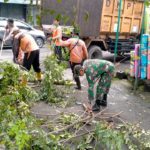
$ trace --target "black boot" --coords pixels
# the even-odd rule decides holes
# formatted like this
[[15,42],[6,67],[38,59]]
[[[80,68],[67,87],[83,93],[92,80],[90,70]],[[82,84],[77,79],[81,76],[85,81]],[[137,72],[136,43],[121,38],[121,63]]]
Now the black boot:
[[77,90],[82,90],[82,88],[77,86],[77,87],[74,88]]
[[100,105],[106,107],[107,107],[107,94],[104,94],[103,97],[102,101],[101,99],[100,101]]
[[96,100],[94,105],[92,107],[92,111],[100,111],[100,100]]
[[74,89],[81,90],[81,85],[79,77],[74,77],[74,79],[76,83],[77,87]]

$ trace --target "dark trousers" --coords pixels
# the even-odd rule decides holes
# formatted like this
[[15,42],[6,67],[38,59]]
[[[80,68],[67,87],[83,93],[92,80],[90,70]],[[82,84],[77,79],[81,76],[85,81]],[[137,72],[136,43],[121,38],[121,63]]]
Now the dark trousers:
[[56,55],[58,60],[61,61],[62,59],[62,53],[61,46],[55,46],[55,55]]
[[23,61],[23,67],[24,67],[28,70],[32,69],[31,68],[32,65],[34,70],[34,71],[38,73],[41,72],[39,58],[40,57],[39,50],[34,50],[36,51],[32,51],[30,54],[29,59],[28,57],[29,53],[25,53]]
[[12,49],[13,55],[13,59],[14,63],[17,63],[17,60],[19,52],[19,40],[15,38],[13,40]]
[[75,81],[78,88],[81,88],[81,84],[79,76],[76,76],[74,70],[75,66],[78,65],[82,65],[82,63],[76,63],[70,62],[70,66],[73,74],[73,77]]

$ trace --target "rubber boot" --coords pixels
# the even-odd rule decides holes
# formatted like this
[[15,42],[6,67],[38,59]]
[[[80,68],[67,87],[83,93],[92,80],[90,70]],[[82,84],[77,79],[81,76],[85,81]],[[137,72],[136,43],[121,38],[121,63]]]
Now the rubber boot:
[[74,79],[76,83],[77,87],[76,88],[77,90],[81,90],[81,85],[79,77],[74,77]]
[[27,77],[26,76],[22,76],[21,86],[22,85],[23,86],[27,86]]
[[42,80],[42,76],[41,72],[37,72],[39,73],[36,73],[37,80],[41,82]]
[[101,99],[100,101],[100,105],[106,107],[107,107],[107,94],[104,94],[103,97],[102,101]]
[[92,107],[92,111],[100,111],[100,100],[96,100],[94,105]]

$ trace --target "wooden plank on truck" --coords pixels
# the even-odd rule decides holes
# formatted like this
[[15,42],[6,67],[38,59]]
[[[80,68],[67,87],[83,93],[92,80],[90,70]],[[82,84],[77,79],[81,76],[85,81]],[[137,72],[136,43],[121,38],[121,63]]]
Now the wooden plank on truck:
[[80,34],[81,37],[98,37],[99,35],[100,18],[101,14],[102,6],[102,0],[79,0],[79,10],[77,23],[79,24],[80,30],[81,31]]
[[[120,34],[139,34],[141,30],[142,18],[143,11],[144,7],[144,3],[140,1],[127,0],[123,0],[122,6],[120,30]],[[110,35],[115,34],[117,28],[118,16],[118,7],[119,5],[118,0],[103,0],[103,5],[101,17],[100,31],[100,35],[102,34],[106,34]]]

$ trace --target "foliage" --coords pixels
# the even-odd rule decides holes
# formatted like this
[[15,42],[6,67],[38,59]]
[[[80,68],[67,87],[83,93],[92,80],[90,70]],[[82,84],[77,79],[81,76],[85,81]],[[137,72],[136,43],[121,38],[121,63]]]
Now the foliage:
[[46,70],[44,76],[44,78],[41,85],[42,86],[41,91],[41,99],[47,102],[55,103],[58,102],[62,101],[61,98],[61,92],[58,92],[56,88],[55,89],[55,85],[54,83],[58,81],[62,80],[63,70],[64,72],[64,67],[60,64],[57,63],[57,59],[52,55],[53,56],[49,56],[45,59],[44,64]]
[[79,117],[75,114],[71,114],[67,115],[68,114],[65,114],[61,115],[59,119],[61,123],[62,122],[64,124],[69,125],[70,124],[78,118]]
[[145,3],[146,6],[150,6],[150,1],[148,0],[146,0]]
[[13,65],[7,62],[3,62],[5,63],[0,63],[1,74],[0,85],[0,91],[5,90],[9,84],[9,86],[14,86],[18,84],[19,82],[19,80],[18,80],[20,76],[19,75],[20,71],[18,66],[17,65]]
[[4,4],[5,3],[9,2],[9,0],[4,0]]
[[62,78],[63,73],[64,69],[64,67],[57,63],[57,60],[55,56],[54,55],[50,55],[52,56],[48,56],[45,60],[44,62],[44,66],[46,70],[46,71],[51,72],[51,78],[54,80],[61,80]]
[[[102,147],[102,149],[117,150],[123,149],[125,147],[130,150],[146,150],[150,148],[150,133],[140,129],[139,127],[129,125],[125,125],[113,126],[109,123],[105,122],[98,122],[96,125],[91,123],[92,127],[94,130],[88,132],[88,134],[76,139],[76,141],[71,140],[72,145],[68,147],[65,143],[65,141],[68,141],[78,134],[77,133],[86,126],[81,122],[75,125],[73,125],[71,129],[67,129],[57,134],[47,133],[40,127],[41,125],[40,121],[35,118],[31,115],[30,108],[31,104],[37,99],[38,95],[34,90],[29,87],[21,86],[18,80],[22,73],[18,67],[14,65],[7,63],[0,63],[0,86],[1,84],[0,95],[0,144],[5,145],[5,149],[18,150],[50,150],[66,150],[72,149],[73,144],[76,149],[82,150],[91,149],[96,150]],[[46,93],[46,96],[50,96],[50,100],[57,97],[55,95],[56,90],[54,87],[54,81],[62,79],[63,66],[57,64],[55,57],[51,56],[46,59],[44,63],[46,69],[45,78],[42,84],[47,87],[42,87]],[[52,132],[59,129],[63,129],[67,126],[69,126],[81,118],[77,115],[73,114],[61,114],[55,122],[51,122]]]
[[37,99],[38,95],[34,90],[27,86],[24,86],[20,85],[19,80],[22,71],[15,65],[9,63],[3,62],[5,63],[0,63],[1,68],[0,69],[0,75],[1,77],[0,82],[1,86],[0,93],[1,94],[0,99],[0,144],[5,145],[5,149],[18,150],[30,149],[37,150],[47,150],[51,149],[53,150],[57,149],[60,150],[64,147],[62,145],[57,143],[57,141],[53,139],[45,132],[41,129],[40,130],[39,121],[32,116],[30,112],[30,107],[32,103],[33,102]]
[[65,61],[69,61],[70,55],[70,53],[68,49],[67,48],[63,48],[62,51],[62,56]]
[[139,127],[131,125],[121,125],[115,128],[115,129],[110,127],[108,124],[103,122],[104,123],[97,124],[94,137],[96,141],[96,148],[99,144],[100,145],[104,148],[103,149],[115,150],[119,150],[125,147],[130,150],[137,150],[137,149],[141,150],[145,150],[149,148],[150,148],[150,133],[148,132],[146,133],[143,129],[142,131]]
[[93,147],[91,143],[93,138],[92,134],[90,134],[84,137],[83,138],[81,141],[81,143],[80,141],[77,147],[78,150],[88,150],[86,149],[91,150],[93,150]]

